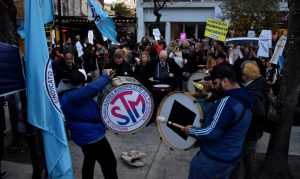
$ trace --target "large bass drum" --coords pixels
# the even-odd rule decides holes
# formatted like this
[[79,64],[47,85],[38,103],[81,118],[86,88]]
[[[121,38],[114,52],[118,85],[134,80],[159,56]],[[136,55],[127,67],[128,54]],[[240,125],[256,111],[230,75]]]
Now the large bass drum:
[[99,101],[101,110],[101,117],[106,127],[116,133],[123,134],[130,134],[135,133],[144,127],[148,122],[152,116],[154,105],[153,99],[151,93],[143,86],[136,79],[128,77],[117,77],[112,80],[112,85],[108,85],[104,90],[98,101]]
[[[173,92],[168,94],[162,101],[159,107],[158,111],[157,116],[161,116],[165,117],[169,121],[179,124],[183,126],[191,125],[199,127],[201,126],[201,123],[208,113],[210,107],[210,103],[205,100],[200,98],[198,99],[190,94],[186,93],[177,92]],[[186,136],[181,129],[177,128],[165,123],[158,122],[158,129],[161,136],[164,142],[172,148],[179,149],[189,149],[193,147],[197,140],[190,136]]]

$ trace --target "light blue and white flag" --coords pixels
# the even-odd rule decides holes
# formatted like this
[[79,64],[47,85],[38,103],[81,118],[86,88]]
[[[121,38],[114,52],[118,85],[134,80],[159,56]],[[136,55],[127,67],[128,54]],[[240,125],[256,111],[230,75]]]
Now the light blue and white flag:
[[[39,0],[39,1],[41,8],[43,20],[43,23],[46,24],[52,21],[53,21],[54,8],[53,7],[53,0]],[[25,34],[24,23],[22,23],[18,29],[17,30],[17,31],[23,40],[24,38],[25,40]]]
[[117,34],[115,24],[113,20],[114,19],[111,19],[105,11],[103,11],[101,7],[100,8],[98,4],[96,4],[95,0],[88,0],[88,3],[92,13],[92,17],[97,27],[102,34],[102,35],[106,37],[113,42],[113,43],[118,44],[117,40],[116,39]]
[[73,177],[72,163],[65,131],[63,117],[60,107],[59,99],[56,91],[51,62],[49,55],[44,27],[42,12],[41,0],[25,0],[25,26],[26,70],[26,79],[28,103],[28,121],[42,131],[43,137],[46,160],[47,167],[50,179],[72,179]]
[[53,21],[54,8],[53,7],[53,0],[40,0],[41,6],[42,11],[43,23],[46,24],[52,21]]

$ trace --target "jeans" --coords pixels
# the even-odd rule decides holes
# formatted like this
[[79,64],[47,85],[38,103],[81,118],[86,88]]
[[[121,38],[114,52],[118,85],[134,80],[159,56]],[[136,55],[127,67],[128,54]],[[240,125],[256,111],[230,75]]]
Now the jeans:
[[189,179],[227,179],[228,176],[231,171],[234,167],[236,163],[235,162],[229,163],[225,163],[213,160],[204,155],[201,151],[195,156],[194,156],[190,164],[189,177]]
[[240,160],[237,165],[234,169],[231,175],[230,179],[239,179],[241,170],[241,166],[242,166],[241,162],[243,162],[244,168],[244,179],[254,179],[255,177],[255,161],[256,145],[257,141],[245,141],[242,154]]
[[82,169],[82,179],[93,179],[95,162],[97,161],[100,165],[105,179],[116,179],[118,178],[116,168],[117,170],[117,164],[116,159],[110,145],[105,137],[99,141],[96,142],[91,144],[82,145],[81,148],[84,155],[84,159]]

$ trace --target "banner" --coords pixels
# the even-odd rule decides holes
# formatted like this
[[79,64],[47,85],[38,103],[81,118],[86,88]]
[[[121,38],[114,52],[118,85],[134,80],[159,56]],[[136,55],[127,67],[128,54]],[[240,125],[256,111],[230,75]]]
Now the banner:
[[259,48],[257,52],[257,56],[260,57],[267,57],[268,59],[269,55],[269,48],[272,48],[272,34],[271,30],[262,30],[260,35],[259,38],[259,44],[258,42]]
[[283,51],[286,44],[287,38],[286,36],[282,35],[277,42],[275,48],[273,55],[270,61],[269,62],[269,63],[278,64],[278,62],[280,58],[280,56],[282,56]]
[[227,34],[229,24],[228,22],[224,22],[222,21],[209,18],[207,20],[206,29],[205,27],[205,32],[204,36],[217,40],[225,42]]
[[23,64],[23,60],[22,62],[20,51],[18,47],[3,43],[0,43],[0,96],[4,96],[24,89],[26,88],[25,83],[25,78]]
[[28,106],[28,121],[33,125],[41,130],[43,137],[46,161],[49,177],[51,179],[74,179],[73,174],[71,158],[67,141],[62,112],[61,112],[59,100],[55,87],[54,78],[51,61],[49,55],[44,27],[42,12],[41,11],[42,1],[38,0],[25,0],[25,25],[26,69],[26,75]]

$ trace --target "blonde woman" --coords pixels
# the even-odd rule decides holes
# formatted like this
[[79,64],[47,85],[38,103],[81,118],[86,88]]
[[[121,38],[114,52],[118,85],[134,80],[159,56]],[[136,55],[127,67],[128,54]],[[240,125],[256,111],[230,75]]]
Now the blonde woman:
[[149,68],[149,64],[150,58],[149,54],[146,52],[142,52],[137,62],[134,73],[134,77],[147,88],[151,86],[148,85],[150,85],[148,79],[151,75]]

